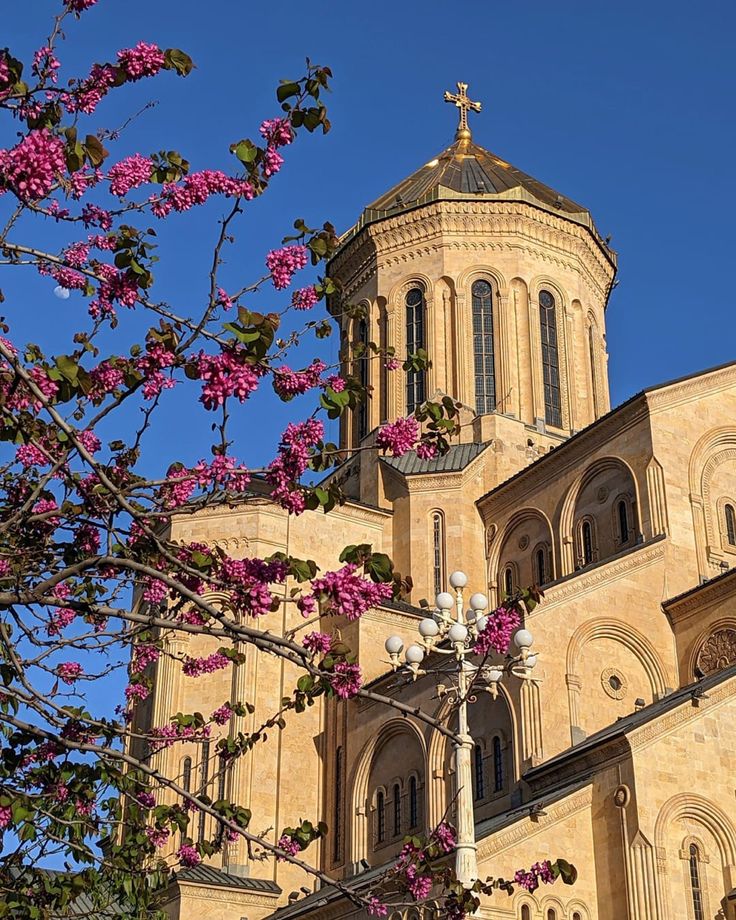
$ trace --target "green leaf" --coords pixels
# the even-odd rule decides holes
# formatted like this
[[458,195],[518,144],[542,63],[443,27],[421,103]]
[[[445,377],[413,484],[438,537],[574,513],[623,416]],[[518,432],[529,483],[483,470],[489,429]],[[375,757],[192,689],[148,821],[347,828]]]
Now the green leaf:
[[288,81],[284,81],[277,89],[277,99],[280,103],[293,96],[297,96],[300,92],[300,88],[298,83]]
[[164,57],[165,61],[164,66],[167,69],[174,69],[179,76],[186,76],[190,73],[194,66],[193,62],[191,57],[180,49],[171,48],[164,51]]

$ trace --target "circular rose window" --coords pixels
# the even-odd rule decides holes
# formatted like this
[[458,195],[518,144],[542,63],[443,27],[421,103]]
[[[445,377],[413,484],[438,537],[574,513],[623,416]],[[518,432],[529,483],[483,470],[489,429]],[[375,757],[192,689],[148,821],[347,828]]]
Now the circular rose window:
[[621,672],[614,668],[606,668],[601,675],[601,682],[604,692],[610,697],[618,700],[622,699],[626,696],[628,683],[626,679]]

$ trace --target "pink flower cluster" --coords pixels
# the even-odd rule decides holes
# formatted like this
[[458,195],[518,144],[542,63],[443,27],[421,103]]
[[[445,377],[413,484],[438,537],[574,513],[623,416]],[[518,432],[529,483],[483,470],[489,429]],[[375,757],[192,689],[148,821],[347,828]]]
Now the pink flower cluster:
[[75,12],[80,13],[88,9],[92,6],[96,4],[97,0],[64,0],[66,6],[71,10]]
[[90,372],[91,387],[89,395],[94,404],[101,402],[105,396],[112,393],[124,383],[125,375],[121,363],[113,363],[118,359],[106,359]]
[[321,375],[327,367],[320,359],[314,359],[308,367],[301,371],[294,371],[285,365],[273,371],[273,389],[282,400],[287,401],[298,395],[304,394],[309,390],[322,385]]
[[150,181],[153,165],[152,160],[137,153],[132,156],[125,158],[111,167],[108,173],[108,179],[110,183],[110,192],[119,197],[123,197],[130,191]]
[[31,467],[42,467],[48,465],[50,462],[43,451],[38,446],[27,444],[21,444],[16,451],[16,460],[21,463],[23,467],[27,469]]
[[380,448],[390,451],[393,456],[401,456],[415,447],[419,434],[419,426],[416,419],[411,416],[400,418],[393,422],[385,424],[379,428],[376,438],[376,445]]
[[85,114],[92,114],[100,102],[107,94],[110,88],[115,85],[118,76],[116,68],[109,64],[96,64],[92,67],[89,77],[79,83],[74,89],[60,94],[60,100],[66,111],[70,114],[81,112]]
[[38,200],[47,194],[60,174],[64,172],[66,167],[63,142],[47,128],[31,130],[15,147],[9,150],[0,150],[0,184],[10,188],[23,200]]
[[258,386],[259,370],[245,361],[245,353],[239,349],[223,349],[219,355],[209,355],[201,352],[197,359],[197,371],[204,384],[200,400],[206,409],[215,409],[222,405],[228,397],[235,396],[242,404]]
[[230,666],[232,662],[228,657],[219,652],[216,652],[206,657],[194,658],[187,656],[182,666],[182,673],[187,676],[192,677],[198,677],[204,674],[212,673]]
[[274,287],[279,291],[289,286],[295,273],[305,267],[307,263],[307,250],[305,246],[297,245],[290,245],[277,250],[270,251],[267,256],[266,264],[271,276]]
[[146,352],[135,363],[136,368],[144,379],[142,391],[143,398],[147,400],[155,398],[165,389],[172,389],[176,383],[172,376],[164,374],[164,370],[173,366],[176,362],[176,355],[159,342],[150,338],[146,344]]
[[57,76],[56,71],[61,67],[60,63],[53,53],[52,48],[45,46],[35,52],[33,58],[32,70],[37,76],[42,77],[44,73],[48,75],[52,83],[57,83]]
[[67,626],[71,624],[76,616],[75,611],[69,608],[56,608],[50,620],[47,628],[47,632],[50,636],[57,635]]
[[549,884],[553,883],[555,879],[550,861],[545,859],[544,861],[533,864],[529,871],[521,869],[516,871],[514,878],[514,882],[529,892],[533,892],[538,888],[540,883]]
[[261,134],[266,140],[269,146],[274,147],[278,147],[290,144],[294,137],[293,131],[287,118],[274,118],[276,119],[267,120],[262,123],[259,130]]
[[131,665],[131,672],[135,674],[142,674],[148,666],[158,661],[160,654],[160,650],[155,646],[148,644],[140,644],[135,647],[133,658]]
[[235,713],[229,704],[225,703],[213,712],[210,717],[212,721],[221,726],[227,724]]
[[272,485],[271,498],[293,514],[300,514],[305,508],[304,494],[298,484],[299,478],[308,466],[311,449],[324,437],[324,427],[321,421],[314,419],[309,419],[304,422],[296,424],[290,423],[282,436],[282,441],[277,457],[270,463],[265,479]]
[[393,596],[393,586],[389,583],[377,583],[356,574],[356,565],[348,564],[336,572],[328,572],[323,577],[312,580],[312,590],[321,602],[322,612],[329,615],[341,615],[352,621],[358,619],[368,610]]
[[168,586],[161,580],[146,576],[144,579],[144,588],[142,596],[145,601],[152,605],[158,605],[167,599],[168,591]]
[[186,868],[192,868],[197,866],[201,861],[201,857],[196,848],[191,845],[185,844],[180,847],[176,854],[180,862],[180,864]]
[[12,819],[12,812],[10,807],[4,806],[0,806],[0,831],[7,827],[10,823]]
[[520,618],[518,612],[512,608],[499,607],[488,615],[485,627],[479,634],[473,647],[474,653],[485,656],[492,650],[500,654],[505,654],[508,650],[513,635],[520,625]]
[[111,230],[112,224],[112,217],[110,212],[94,204],[86,204],[82,210],[81,215],[82,221],[86,227],[95,226],[105,231]]
[[[282,835],[277,842],[277,846],[283,851],[290,856],[295,856],[301,852],[301,847],[297,840],[287,835]],[[276,859],[281,862],[286,861],[285,857],[279,854]]]
[[388,916],[388,907],[375,896],[371,896],[368,901],[366,907],[366,911],[369,916],[384,917]]
[[159,848],[165,846],[169,838],[169,831],[166,829],[149,826],[144,830],[149,841],[154,847]]
[[81,664],[74,662],[65,662],[57,666],[55,670],[56,675],[65,683],[71,685],[82,675],[83,671]]
[[150,198],[152,212],[156,217],[164,218],[173,211],[184,212],[196,205],[203,205],[212,194],[222,194],[228,197],[240,197],[250,201],[254,196],[255,192],[251,183],[246,180],[233,178],[218,170],[205,170],[187,175],[180,183],[165,183],[160,196],[154,195]]
[[284,160],[281,154],[274,147],[268,147],[265,151],[263,161],[263,172],[266,178],[269,178],[278,172],[283,164]]
[[293,292],[291,301],[291,305],[294,309],[304,311],[311,309],[317,304],[320,298],[315,286],[311,285],[304,288],[299,289]]
[[342,660],[336,663],[330,676],[330,682],[333,692],[341,699],[349,699],[355,697],[361,689],[362,683],[362,674],[359,665]]
[[89,303],[89,313],[95,318],[104,315],[114,314],[114,303],[118,302],[127,308],[134,308],[138,299],[138,276],[131,270],[121,271],[111,265],[99,263],[95,265],[96,273],[102,280],[98,287],[97,298]]
[[457,842],[457,837],[455,829],[451,825],[443,820],[437,827],[432,835],[444,853],[450,853],[456,848]]
[[329,653],[333,641],[331,636],[320,632],[311,632],[306,635],[302,641],[302,646],[314,655],[319,654],[325,654]]
[[273,596],[268,588],[268,584],[285,582],[288,571],[286,565],[278,560],[268,562],[258,559],[234,559],[226,557],[222,562],[219,574],[221,581],[231,586],[230,602],[235,610],[254,617],[263,616],[271,612],[274,602]]
[[136,81],[142,78],[156,75],[164,65],[166,59],[163,52],[156,44],[150,44],[140,41],[134,48],[122,50],[117,53],[119,63],[129,80]]
[[199,729],[191,725],[183,726],[176,722],[172,722],[162,726],[151,729],[150,734],[152,738],[156,740],[155,748],[157,751],[170,747],[178,741],[199,741],[210,737],[211,731],[210,726],[206,725]]

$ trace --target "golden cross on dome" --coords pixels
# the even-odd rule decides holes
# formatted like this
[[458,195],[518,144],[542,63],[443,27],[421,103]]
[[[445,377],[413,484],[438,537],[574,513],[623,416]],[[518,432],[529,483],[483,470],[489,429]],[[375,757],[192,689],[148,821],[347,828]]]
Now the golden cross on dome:
[[471,134],[468,124],[468,111],[480,112],[482,107],[480,102],[476,102],[469,99],[467,93],[468,83],[458,82],[457,84],[458,93],[454,94],[447,91],[444,94],[444,101],[452,103],[460,110],[459,122],[457,131],[455,136],[457,140],[470,140]]

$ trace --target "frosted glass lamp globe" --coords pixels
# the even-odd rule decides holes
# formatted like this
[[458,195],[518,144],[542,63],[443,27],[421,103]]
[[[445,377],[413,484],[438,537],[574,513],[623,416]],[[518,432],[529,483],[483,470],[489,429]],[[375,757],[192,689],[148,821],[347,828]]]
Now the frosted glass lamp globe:
[[532,634],[527,629],[519,629],[513,637],[514,644],[520,649],[529,648],[533,642]]
[[436,621],[431,618],[425,618],[419,623],[418,630],[422,637],[427,638],[437,636],[439,632],[439,627]]
[[449,628],[448,635],[449,639],[453,642],[464,642],[467,637],[468,633],[467,627],[460,623],[455,623]]
[[404,648],[402,639],[398,636],[395,635],[388,638],[385,643],[385,649],[389,655],[399,655]]
[[456,589],[460,588],[464,588],[467,584],[468,579],[466,574],[461,571],[454,571],[450,576],[449,580],[452,587]]
[[481,611],[486,609],[488,605],[488,599],[483,593],[474,593],[470,599],[470,606],[473,611]]
[[405,653],[406,661],[410,664],[418,664],[424,659],[424,650],[419,645],[413,644],[407,648]]
[[448,592],[441,592],[436,596],[435,603],[439,610],[451,610],[455,603],[453,596]]

